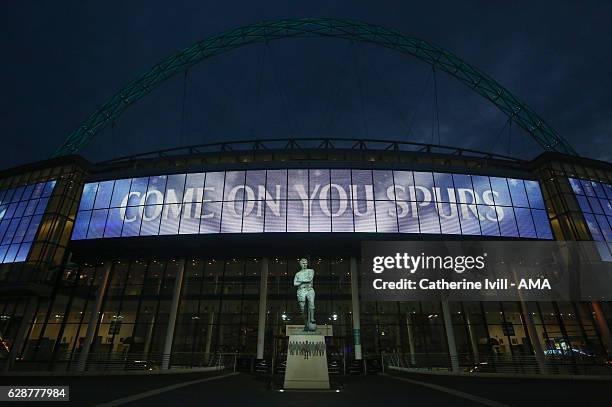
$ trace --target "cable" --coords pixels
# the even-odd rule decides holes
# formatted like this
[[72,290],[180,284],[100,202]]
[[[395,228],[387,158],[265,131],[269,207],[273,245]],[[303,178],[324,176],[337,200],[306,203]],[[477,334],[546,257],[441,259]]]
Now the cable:
[[179,145],[183,146],[184,144],[183,136],[184,130],[185,115],[186,95],[187,87],[188,69],[186,69],[184,73],[184,74],[182,102],[181,123],[180,121]]
[[[440,145],[440,133],[439,112],[438,98],[437,81],[437,77],[435,67],[436,66],[432,65],[433,75],[434,96],[435,106],[435,114],[437,125],[437,133],[438,143],[436,144]],[[432,131],[433,129],[433,123],[432,125]]]
[[279,76],[276,65],[272,60],[273,56],[270,48],[267,42],[266,44],[266,49],[272,66],[273,72],[273,79],[278,92],[280,97],[282,106],[288,126],[293,133],[294,136],[299,136],[298,131],[297,132],[298,127],[296,123],[290,119],[290,116],[288,110],[288,104],[284,93],[279,83]]
[[[356,59],[355,69],[360,97],[361,106],[362,110],[363,122],[365,133],[366,138],[369,138],[369,133],[365,100],[363,89],[362,79],[359,70],[359,60],[357,56],[357,51],[354,51],[355,61]],[[355,48],[352,49],[355,50]]]

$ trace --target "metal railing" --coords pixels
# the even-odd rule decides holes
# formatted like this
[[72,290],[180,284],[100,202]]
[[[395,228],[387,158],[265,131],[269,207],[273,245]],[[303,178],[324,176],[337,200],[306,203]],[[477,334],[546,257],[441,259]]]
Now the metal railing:
[[533,355],[492,354],[488,355],[480,355],[476,361],[472,354],[460,354],[455,357],[451,357],[448,353],[428,354],[417,353],[413,354],[405,354],[393,353],[380,355],[382,368],[395,367],[404,368],[417,371],[453,371],[453,365],[458,366],[458,371],[464,373],[528,374],[592,375],[612,375],[612,365],[602,358],[575,356],[546,356],[539,358]]

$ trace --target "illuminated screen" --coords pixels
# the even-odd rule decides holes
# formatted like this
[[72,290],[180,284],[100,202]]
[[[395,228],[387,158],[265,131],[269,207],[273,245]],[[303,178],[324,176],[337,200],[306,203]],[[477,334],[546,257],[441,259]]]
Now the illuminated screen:
[[582,212],[587,225],[594,241],[601,242],[598,246],[600,253],[605,260],[612,260],[612,185],[593,181],[572,178],[568,178]]
[[10,189],[0,190],[0,263],[12,263],[25,261],[29,252],[56,182],[52,181],[37,183]]
[[282,169],[215,172],[167,175],[96,182],[85,184],[73,233],[72,240],[158,235],[230,233],[307,232],[339,232],[456,234],[551,239],[552,235],[539,184],[535,181],[484,176],[443,173],[383,170],[319,169]]

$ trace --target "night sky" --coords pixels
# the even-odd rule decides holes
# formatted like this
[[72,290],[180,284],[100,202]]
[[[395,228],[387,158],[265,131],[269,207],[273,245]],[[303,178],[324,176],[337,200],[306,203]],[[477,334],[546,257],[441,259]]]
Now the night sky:
[[[2,141],[1,169],[50,157],[76,127],[117,91],[164,58],[203,39],[235,27],[270,20],[295,17],[327,17],[356,19],[395,28],[410,36],[422,38],[447,49],[488,74],[530,106],[583,156],[612,161],[612,2],[426,2],[378,1],[340,2],[236,2],[230,1],[200,2],[113,1],[97,2],[5,2],[0,13],[2,61],[0,65],[0,129]],[[430,142],[532,158],[542,151],[517,125],[509,129],[504,115],[491,104],[442,72],[436,73],[438,106],[436,110],[432,68],[418,59],[372,45],[325,39],[288,39],[244,47],[199,63],[185,74],[172,78],[129,109],[80,153],[93,161],[177,146],[230,140],[289,137],[347,137]]]

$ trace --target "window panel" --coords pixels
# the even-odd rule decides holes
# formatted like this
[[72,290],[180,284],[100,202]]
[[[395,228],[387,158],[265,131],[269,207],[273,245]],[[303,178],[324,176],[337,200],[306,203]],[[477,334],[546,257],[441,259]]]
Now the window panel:
[[219,233],[220,229],[222,202],[204,202],[203,204],[201,217],[200,222],[200,226],[199,233]]
[[[201,202],[189,202],[187,203],[183,203],[181,216],[179,230],[179,234],[195,234],[199,233],[200,217],[201,216],[202,204]],[[186,186],[186,192],[190,189]]]
[[[377,200],[384,200],[393,199],[393,190],[394,186],[393,179],[393,171],[389,170],[372,170],[373,179],[374,193],[374,198]],[[355,184],[355,181],[352,182]]]
[[287,203],[287,232],[309,232],[309,218],[308,214],[309,206],[309,201],[288,200]]
[[354,224],[355,232],[361,232],[376,233],[376,228],[375,201],[368,201],[359,200],[353,201],[354,209]]
[[399,227],[399,233],[419,233],[419,225],[416,207],[416,202],[397,202],[397,206]]
[[461,234],[460,222],[459,221],[457,204],[453,203],[437,203],[438,212],[440,219],[441,233],[446,234]]
[[477,212],[476,205],[458,204],[459,214],[459,219],[461,227],[462,234],[467,235],[481,235],[480,226]]
[[21,262],[26,261],[28,255],[32,244],[31,242],[25,242],[20,245],[19,250],[14,260],[16,262]]
[[[263,191],[266,184],[266,170],[248,170],[246,174],[247,200],[261,200],[265,199],[262,195],[260,198],[260,189],[263,196]],[[275,190],[273,188],[269,191],[273,192]]]
[[[430,203],[431,204],[419,204],[417,210],[419,221],[420,232],[430,234],[441,234],[440,224],[438,216],[435,205]],[[415,184],[417,184],[416,172],[415,174]]]
[[145,205],[160,205],[164,203],[164,197],[166,192],[167,176],[163,175],[161,176],[155,176],[149,177],[146,200],[144,201]]
[[24,212],[24,216],[29,216],[33,214],[35,214],[34,213],[39,201],[38,199],[32,199],[27,202],[27,204],[26,208]]
[[30,242],[34,241],[39,226],[42,219],[42,215],[35,215],[34,217],[33,215],[29,224],[28,229],[24,238],[24,242]]
[[523,180],[509,178],[508,183],[513,204],[513,206],[517,207],[528,207],[529,205]]
[[592,184],[592,182],[588,180],[580,180],[582,187],[582,193],[587,196],[595,196],[595,193]]
[[31,218],[32,217],[23,217],[20,222],[15,232],[14,238],[13,239],[13,243],[21,243],[23,240],[26,234]]
[[100,183],[99,182],[94,204],[94,209],[108,208],[110,203],[114,185],[114,181],[105,181]]
[[139,235],[142,236],[158,235],[160,227],[163,210],[163,205],[146,205],[143,209],[142,222]]
[[[83,190],[80,203],[79,210],[89,210],[93,209],[93,206],[96,193],[98,187],[98,183],[86,183],[83,188]],[[33,198],[37,198],[36,194],[33,194]]]
[[542,210],[532,209],[532,215],[534,222],[537,238],[542,239],[551,239],[553,238],[549,220],[546,211]]
[[202,202],[203,198],[203,194],[205,182],[205,173],[192,173],[186,175],[184,191],[182,202]]
[[544,201],[543,198],[539,183],[536,181],[529,180],[525,180],[524,182],[526,190],[529,203],[531,208],[541,209],[545,209]]
[[108,209],[98,209],[93,211],[91,217],[87,234],[87,239],[94,239],[103,237],[106,221],[108,214]]
[[42,214],[44,213],[50,198],[48,197],[44,197],[46,198],[41,198],[38,202],[37,206],[34,213],[37,214]]
[[122,179],[114,181],[114,186],[113,193],[111,199],[110,206],[113,207],[127,206],[127,199],[130,189],[132,179]]
[[[22,200],[27,200],[31,199],[35,186],[34,184],[29,184],[31,185],[26,186],[24,193],[22,197]],[[2,194],[0,192],[0,202],[2,202],[2,197],[1,199]]]
[[[245,171],[226,171],[225,181],[224,196],[223,201],[242,201],[244,197]],[[223,231],[223,225],[222,228]]]
[[599,203],[600,203],[603,209],[605,214],[608,216],[612,216],[612,203],[610,200],[604,199],[599,199]]
[[332,226],[332,232],[354,232],[353,219],[353,213],[351,205],[351,201],[347,200],[331,200]]
[[594,241],[603,241],[605,240],[603,235],[597,223],[595,216],[591,214],[584,214],[584,217],[590,232]]
[[[56,183],[56,181],[54,180],[49,180],[51,181],[47,181],[44,185],[44,188],[42,193],[42,197],[50,197],[52,194],[52,192]],[[26,198],[21,198],[24,199],[28,199]]]
[[222,210],[221,233],[240,233],[242,229],[242,217],[244,201],[231,201],[229,202],[224,202]]
[[[244,201],[244,211],[242,229],[242,233],[262,233],[264,230],[264,207],[265,201]],[[274,216],[273,212],[270,210],[270,216]]]
[[312,209],[311,207],[311,212],[309,228],[309,232],[330,232],[331,230],[330,204],[329,200],[320,199],[316,201],[311,201]]
[[110,208],[104,232],[104,237],[117,237],[121,236],[121,232],[123,224],[123,218],[126,208]]
[[599,214],[603,214],[604,213],[603,209],[600,204],[598,199],[594,197],[587,197],[588,200],[593,213]]
[[517,222],[519,232],[519,236],[525,238],[536,238],[537,236],[535,230],[534,224],[532,219],[530,210],[525,208],[515,208],[515,214]]
[[288,170],[288,199],[302,200],[303,199],[305,200],[309,198],[309,193],[308,170],[300,169],[296,170],[290,169],[292,170]]
[[159,235],[165,235],[178,234],[181,210],[182,204],[171,203],[163,206]]
[[376,232],[381,233],[398,233],[397,211],[395,202],[387,200],[380,200],[375,202],[376,222]]
[[16,188],[11,201],[13,202],[17,202],[22,200],[22,198],[25,188],[25,186],[21,186],[17,188]]
[[13,218],[15,219],[11,219],[11,220],[4,237],[1,244],[10,244],[12,241],[14,237],[16,231],[21,219],[19,218]]
[[19,244],[11,244],[8,249],[5,258],[4,257],[3,263],[10,263],[15,262],[15,259],[19,250]]
[[[283,200],[287,199],[287,170],[268,170],[267,172],[266,189],[267,195],[265,199],[268,200],[270,196],[273,200]],[[258,196],[258,199],[262,199],[262,197]]]
[[601,215],[595,215],[596,220],[601,231],[604,239],[609,242],[612,241],[612,230],[608,222],[608,220],[605,216]]
[[519,237],[518,229],[515,218],[513,208],[509,207],[500,207],[496,207],[498,220],[500,231],[501,236],[508,237]]
[[329,187],[330,179],[330,170],[326,169],[315,169],[313,170],[309,170],[309,197],[312,197],[314,199],[329,199],[330,193]]
[[500,236],[500,231],[498,225],[497,219],[497,215],[494,207],[483,205],[477,205],[478,215],[480,222],[480,226],[482,235],[489,236]]
[[143,204],[147,189],[148,185],[148,177],[143,177],[141,178],[134,178],[132,181],[130,191],[127,202],[127,206],[138,206]]
[[223,197],[224,189],[225,172],[210,172],[206,173],[205,180],[204,201],[209,201],[213,202],[221,201]]
[[493,197],[491,190],[491,186],[489,182],[489,177],[485,176],[473,175],[472,180],[475,195],[477,203],[482,204],[490,205],[494,204]]
[[[264,211],[265,209],[265,219],[264,232],[286,232],[287,213],[287,209],[286,208],[287,204],[287,200],[269,201],[268,199],[265,203]],[[270,170],[268,173],[268,178],[270,175]]]
[[439,202],[456,202],[456,195],[453,182],[452,175],[445,173],[433,173],[435,187],[434,194],[435,200]]
[[143,208],[142,206],[128,206],[125,210],[124,222],[122,231],[121,236],[137,236],[139,235],[142,218]]

